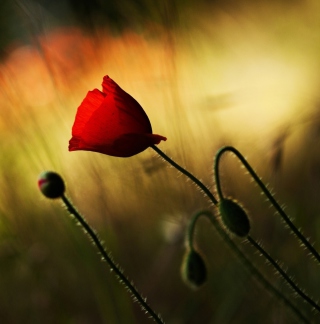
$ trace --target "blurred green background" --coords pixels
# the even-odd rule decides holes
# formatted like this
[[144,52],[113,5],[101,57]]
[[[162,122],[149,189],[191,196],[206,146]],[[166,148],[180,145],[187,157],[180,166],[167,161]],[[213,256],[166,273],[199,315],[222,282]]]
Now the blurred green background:
[[[203,0],[141,1],[16,1],[2,0],[0,4],[1,53],[0,80],[0,154],[0,323],[147,323],[151,322],[109,270],[87,238],[58,201],[47,201],[37,189],[37,176],[44,170],[54,170],[63,176],[67,184],[67,194],[96,230],[115,259],[157,312],[170,324],[214,323],[298,323],[287,308],[262,288],[228,249],[205,219],[198,223],[196,241],[207,262],[209,280],[200,290],[192,291],[181,281],[180,269],[185,247],[184,241],[187,225],[194,212],[203,209],[215,210],[203,194],[175,170],[159,159],[151,149],[128,159],[115,158],[90,152],[67,152],[75,112],[88,90],[101,87],[102,77],[107,74],[142,104],[150,119],[154,133],[168,137],[159,147],[214,190],[212,165],[215,151],[223,145],[233,145],[240,150],[269,186],[303,232],[320,249],[319,193],[320,189],[320,135],[319,104],[320,4],[316,1],[207,1]],[[247,208],[252,224],[252,234],[276,259],[281,261],[296,280],[309,294],[319,299],[320,276],[318,266],[298,244],[235,158],[224,157],[222,167],[222,182],[225,193],[241,202]],[[295,302],[312,322],[320,321],[320,317],[294,295],[265,262],[243,240],[234,239],[274,284]]]

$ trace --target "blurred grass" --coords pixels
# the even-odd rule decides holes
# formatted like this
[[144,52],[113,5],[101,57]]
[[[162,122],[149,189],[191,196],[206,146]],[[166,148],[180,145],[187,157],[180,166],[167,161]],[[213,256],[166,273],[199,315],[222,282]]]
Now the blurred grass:
[[[95,21],[97,8],[92,7],[89,33],[73,26],[79,20],[71,18],[67,28],[63,17],[82,16],[69,4],[59,17],[56,7],[47,7],[48,2],[26,2],[26,12],[19,6],[15,9],[25,27],[24,33],[9,37],[21,42],[3,48],[4,57],[0,69],[1,141],[0,179],[2,195],[0,201],[0,320],[5,323],[150,323],[148,319],[108,270],[82,232],[67,215],[58,202],[46,201],[38,191],[36,184],[38,174],[45,169],[56,170],[66,179],[69,195],[91,224],[96,228],[115,258],[154,308],[162,314],[167,323],[292,323],[294,319],[288,310],[256,284],[204,220],[198,225],[197,242],[208,262],[209,282],[197,292],[190,291],[181,281],[179,271],[184,252],[184,234],[187,222],[196,210],[211,207],[206,198],[173,169],[166,166],[150,149],[127,160],[86,152],[68,153],[67,147],[76,110],[88,90],[100,87],[103,75],[108,74],[141,103],[150,118],[154,132],[169,138],[159,147],[200,178],[209,186],[213,186],[212,173],[213,154],[223,144],[235,145],[277,193],[281,202],[285,202],[289,213],[312,241],[319,242],[319,113],[318,109],[319,13],[317,2],[269,3],[247,1],[238,6],[231,1],[223,5],[218,1],[211,7],[204,0],[198,5],[193,2],[165,2],[161,8],[146,1],[123,1],[112,16],[119,23],[118,16],[125,17],[116,34],[111,27],[117,27],[106,13]],[[252,217],[253,234],[278,259],[284,262],[301,285],[318,299],[319,270],[286,229],[234,159],[226,157],[223,163],[223,183],[226,193],[241,201]],[[278,287],[290,296],[289,291],[248,245],[244,248]],[[300,308],[317,322],[319,315],[312,315],[308,307],[296,300]],[[101,17],[108,22],[101,27]],[[8,44],[5,36],[1,44]]]

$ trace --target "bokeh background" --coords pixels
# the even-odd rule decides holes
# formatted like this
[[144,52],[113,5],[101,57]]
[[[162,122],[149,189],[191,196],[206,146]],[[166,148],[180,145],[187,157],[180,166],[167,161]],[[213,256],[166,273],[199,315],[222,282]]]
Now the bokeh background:
[[[247,0],[238,1],[174,0],[155,1],[141,0],[102,1],[46,0],[2,0],[0,4],[0,138],[0,323],[69,323],[76,324],[99,323],[147,323],[151,322],[109,270],[87,238],[59,202],[46,200],[37,189],[37,176],[44,170],[54,170],[63,176],[67,185],[67,194],[102,238],[115,259],[157,312],[161,313],[166,322],[174,324],[213,323],[291,323],[298,322],[289,310],[260,286],[228,249],[205,219],[197,225],[196,242],[206,259],[209,274],[207,283],[197,291],[190,290],[181,279],[180,268],[185,248],[185,234],[188,222],[195,212],[202,209],[215,210],[201,192],[158,157],[151,148],[132,158],[123,159],[87,152],[67,152],[75,112],[88,90],[101,87],[102,77],[107,74],[142,104],[150,119],[154,132],[169,138],[158,146],[215,191],[212,166],[216,150],[224,145],[233,145],[242,152],[305,234],[320,250],[320,142],[319,79],[320,63],[320,3],[316,0],[275,1]],[[225,194],[238,200],[247,208],[252,224],[252,234],[276,259],[281,261],[302,288],[318,300],[320,283],[319,268],[289,232],[235,158],[225,156],[222,166],[222,181]],[[274,284],[285,293],[314,322],[320,321],[320,317],[294,295],[265,262],[242,240],[234,239]]]

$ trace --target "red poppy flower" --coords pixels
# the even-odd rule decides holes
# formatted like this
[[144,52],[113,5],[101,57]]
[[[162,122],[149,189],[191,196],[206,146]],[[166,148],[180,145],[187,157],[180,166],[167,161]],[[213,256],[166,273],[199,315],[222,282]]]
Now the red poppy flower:
[[82,150],[92,151],[118,157],[130,157],[143,151],[147,148],[155,144],[159,144],[163,140],[167,140],[163,136],[152,134],[152,128],[148,117],[141,106],[136,100],[123,90],[109,77],[105,76],[102,83],[103,93],[97,89],[89,92],[79,107],[76,116],[74,124],[72,128],[72,137],[69,143],[69,151]]

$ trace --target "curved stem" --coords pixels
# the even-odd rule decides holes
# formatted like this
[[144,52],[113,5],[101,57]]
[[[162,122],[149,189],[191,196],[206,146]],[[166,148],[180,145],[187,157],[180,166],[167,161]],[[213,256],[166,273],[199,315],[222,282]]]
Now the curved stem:
[[187,233],[187,241],[188,247],[189,247],[191,251],[193,248],[194,235],[195,227],[197,220],[201,217],[199,216],[204,216],[210,218],[211,214],[209,211],[199,211],[193,216],[190,222]]
[[226,152],[233,152],[245,167],[252,177],[256,182],[277,211],[282,218],[287,224],[303,245],[309,250],[320,264],[320,256],[316,249],[312,245],[305,237],[297,228],[286,214],[284,211],[264,184],[260,179],[252,168],[246,160],[238,150],[231,146],[227,146],[220,149],[216,154],[214,167],[215,171],[215,178],[217,186],[217,191],[220,198],[223,198],[222,194],[219,177],[219,162],[222,155]]
[[[269,282],[244,254],[238,247],[221,226],[218,221],[214,218],[210,212],[202,212],[196,217],[196,221],[200,215],[205,215],[210,218],[211,222],[223,240],[239,258],[242,262],[248,269],[260,282],[265,288],[271,292],[285,303],[303,322],[308,323],[308,321],[300,311],[280,292],[269,283]],[[152,147],[160,156],[174,167],[179,171],[191,179],[197,186],[201,188],[204,192],[210,199],[215,206],[219,203],[208,188],[194,176],[171,159],[163,152],[157,147],[154,145],[150,147]],[[223,198],[219,179],[218,180],[219,187],[217,187],[218,193],[220,198]],[[217,180],[218,169],[217,162],[215,164],[215,175]],[[193,234],[195,222],[194,222],[191,229],[188,235]],[[220,158],[217,152],[218,160],[216,156],[216,161],[218,162]],[[192,244],[192,238],[191,241]]]
[[189,226],[187,239],[190,248],[192,248],[194,231],[196,223],[200,216],[204,216],[208,218],[225,242],[238,257],[245,266],[250,273],[253,274],[263,287],[282,301],[285,305],[291,309],[300,320],[304,323],[309,323],[309,321],[292,302],[288,299],[266,279],[256,267],[252,263],[230,238],[226,232],[222,228],[214,217],[211,212],[205,210],[199,212],[194,215]]
[[219,197],[219,198],[221,201],[224,197],[222,191],[221,185],[220,178],[219,168],[220,164],[219,162],[223,152],[221,153],[220,153],[222,149],[220,149],[216,154],[214,164],[214,174],[216,187],[217,193]]
[[62,195],[61,198],[68,210],[76,219],[81,225],[93,241],[95,245],[103,257],[110,267],[113,272],[117,275],[119,279],[132,294],[133,296],[138,302],[145,311],[152,317],[154,321],[160,324],[164,323],[162,319],[156,314],[146,301],[146,299],[142,297],[135,287],[133,285],[126,277],[116,264],[112,260],[105,249],[102,243],[95,232],[80,214],[74,207],[65,195]]
[[179,165],[171,159],[155,145],[153,145],[149,147],[153,148],[164,160],[165,160],[179,171],[185,175],[195,183],[210,199],[213,203],[215,206],[218,202],[214,196],[208,188],[198,179],[188,171]]
[[[247,268],[256,278],[268,291],[272,293],[285,303],[304,323],[309,323],[305,316],[300,312],[298,308],[289,301],[282,293],[272,286],[269,282],[253,264],[238,247],[232,240],[211,213],[207,211],[203,211],[196,214],[191,222],[191,228],[189,228],[188,237],[188,242],[190,247],[192,247],[193,238],[192,238],[196,221],[197,221],[200,216],[203,215],[207,216],[223,240],[229,247],[238,257]],[[197,186],[201,188],[210,199],[215,206],[218,202],[209,189],[199,180],[189,172],[183,168],[171,159],[163,152],[157,147],[153,144],[152,148],[165,160],[182,173],[192,180]],[[215,172],[217,182],[220,187],[217,187],[218,193],[220,198],[223,198],[219,178],[217,181],[217,172]],[[215,166],[218,164],[216,161]],[[218,167],[214,170],[217,171]]]
[[320,311],[320,306],[299,288],[290,277],[272,257],[264,250],[260,244],[255,241],[252,237],[248,235],[247,239],[250,243],[252,245],[265,257],[276,270],[291,287],[297,294],[313,307],[318,311]]

